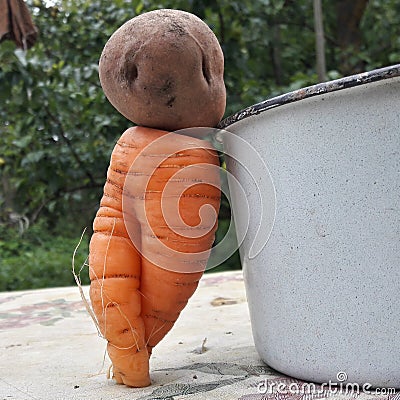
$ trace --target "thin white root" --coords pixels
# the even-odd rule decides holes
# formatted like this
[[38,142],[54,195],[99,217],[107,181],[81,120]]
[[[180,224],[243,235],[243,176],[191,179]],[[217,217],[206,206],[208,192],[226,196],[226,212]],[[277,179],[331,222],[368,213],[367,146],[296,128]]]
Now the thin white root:
[[[153,336],[157,334],[159,331],[163,329],[166,324],[167,323],[163,323],[157,330],[154,330],[156,324],[154,324],[152,329],[146,342],[145,345],[147,347],[149,342]],[[148,300],[148,296],[147,298],[141,291],[139,291],[140,295],[145,299]]]
[[81,281],[80,276],[81,271],[87,264],[87,259],[80,269],[78,274],[76,273],[75,264],[75,259],[76,253],[78,249],[82,242],[84,235],[86,231],[86,227],[83,231],[79,241],[77,245],[74,250],[72,260],[72,273],[74,277],[76,283],[79,289],[80,295],[87,311],[94,323],[96,327],[99,336],[104,338],[100,330],[99,323],[95,314],[93,310],[90,305],[90,303],[86,297],[83,290]]
[[[127,350],[137,347],[135,348],[139,351],[140,349],[136,335],[136,331],[131,324],[131,323],[125,314],[122,312],[119,304],[115,302],[111,301],[109,301],[105,306],[104,313],[110,305],[117,308],[121,316],[127,321],[135,343],[134,342],[131,346],[125,347],[121,347],[114,344],[110,342],[108,343],[117,349],[122,350]],[[106,328],[107,325],[106,320],[106,312],[105,315],[105,320],[104,324]],[[106,332],[104,334],[106,337]]]
[[201,347],[201,353],[203,353],[207,351],[206,345],[207,339],[207,338],[206,336],[203,340]]
[[112,379],[112,374],[113,364],[109,364],[111,365],[108,367],[106,378],[107,376],[107,379],[110,379],[108,380]]
[[113,235],[116,223],[116,218],[114,218],[113,221],[113,225],[107,244],[107,246],[104,259],[103,270],[102,278],[101,283],[101,291],[102,309],[104,313],[105,311],[103,295],[104,285],[104,281],[106,269],[106,265],[109,247],[110,247],[111,240]]
[[165,322],[156,330],[154,330],[156,324],[154,324],[152,329],[147,340],[145,344],[146,348],[148,345],[148,344],[154,335],[155,335],[160,331],[163,329],[166,324]]

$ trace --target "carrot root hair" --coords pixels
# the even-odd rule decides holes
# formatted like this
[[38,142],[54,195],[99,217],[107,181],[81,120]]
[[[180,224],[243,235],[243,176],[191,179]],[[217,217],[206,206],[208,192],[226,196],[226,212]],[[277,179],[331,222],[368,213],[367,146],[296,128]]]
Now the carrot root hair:
[[72,258],[72,273],[79,290],[80,295],[83,302],[86,310],[93,321],[99,336],[102,338],[104,338],[100,330],[100,325],[96,316],[91,306],[89,301],[85,295],[83,289],[81,280],[80,275],[82,271],[85,267],[89,267],[88,261],[88,257],[79,269],[78,273],[76,272],[75,263],[75,258],[77,251],[81,244],[85,234],[87,228],[84,228],[80,238],[77,245],[74,250]]

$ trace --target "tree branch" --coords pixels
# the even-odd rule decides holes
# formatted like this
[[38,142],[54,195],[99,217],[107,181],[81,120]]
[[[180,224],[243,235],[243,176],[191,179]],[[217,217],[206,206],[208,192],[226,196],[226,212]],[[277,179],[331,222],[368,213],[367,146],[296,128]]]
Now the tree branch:
[[67,188],[62,190],[58,190],[56,193],[42,201],[42,202],[37,209],[33,211],[29,219],[29,220],[31,224],[35,223],[40,213],[44,207],[52,201],[56,201],[61,198],[61,197],[67,193],[72,193],[77,192],[82,190],[86,190],[103,187],[103,184],[97,183],[94,185],[83,185],[70,188]]

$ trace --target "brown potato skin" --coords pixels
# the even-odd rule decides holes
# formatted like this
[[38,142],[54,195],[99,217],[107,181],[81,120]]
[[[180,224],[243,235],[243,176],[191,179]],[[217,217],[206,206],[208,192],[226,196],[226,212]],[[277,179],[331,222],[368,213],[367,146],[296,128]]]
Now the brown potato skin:
[[103,49],[99,64],[99,76],[105,95],[113,106],[123,115],[137,125],[171,131],[193,127],[215,127],[224,115],[226,103],[226,92],[223,78],[224,68],[224,59],[222,50],[217,39],[211,29],[200,19],[194,15],[180,10],[164,9],[147,12],[124,23],[110,38]]

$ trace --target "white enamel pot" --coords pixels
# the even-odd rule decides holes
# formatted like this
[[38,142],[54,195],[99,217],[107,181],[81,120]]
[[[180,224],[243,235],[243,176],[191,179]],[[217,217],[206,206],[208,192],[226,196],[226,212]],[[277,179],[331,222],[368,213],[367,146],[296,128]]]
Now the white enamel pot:
[[[305,88],[252,106],[223,121],[220,127],[235,135],[224,135],[224,146],[227,153],[236,155],[227,161],[228,171],[240,182],[249,205],[250,225],[245,224],[243,197],[235,185],[231,185],[232,208],[239,237],[244,237],[240,249],[255,346],[262,359],[271,367],[293,377],[316,382],[341,381],[369,384],[375,387],[400,387],[400,64],[385,68]],[[243,146],[235,137],[242,139],[252,147]],[[254,152],[260,156],[264,164],[262,168]]]

